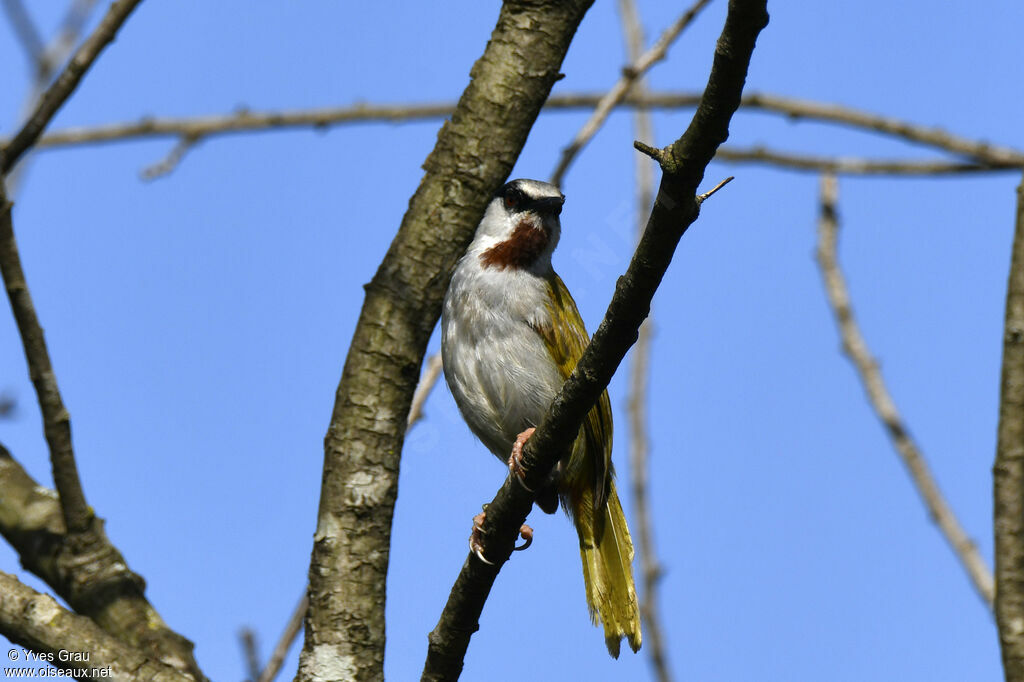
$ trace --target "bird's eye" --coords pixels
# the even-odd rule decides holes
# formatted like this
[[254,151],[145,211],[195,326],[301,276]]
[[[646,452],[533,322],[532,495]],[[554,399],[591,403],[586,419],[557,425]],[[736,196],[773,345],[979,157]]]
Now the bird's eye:
[[505,208],[512,209],[518,206],[521,202],[523,198],[523,195],[521,191],[517,189],[511,189],[505,194],[504,201]]

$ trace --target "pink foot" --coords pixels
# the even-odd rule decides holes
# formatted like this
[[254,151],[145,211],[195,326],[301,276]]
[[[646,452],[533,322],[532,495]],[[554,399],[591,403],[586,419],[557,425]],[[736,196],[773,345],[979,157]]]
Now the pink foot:
[[523,484],[523,479],[525,475],[525,471],[522,466],[523,448],[527,440],[532,436],[535,431],[535,427],[530,427],[519,434],[513,446],[512,452],[508,460],[509,469],[511,474],[515,476],[520,483],[530,492],[535,492]]
[[470,550],[481,562],[490,565],[494,563],[486,559],[483,553],[484,549],[482,541],[482,530],[486,515],[485,511],[482,512],[473,517],[473,525],[471,535],[469,541]]
[[[473,517],[473,527],[469,542],[471,552],[482,562],[489,565],[494,565],[484,555],[484,547],[482,541],[482,534],[483,526],[486,516],[486,510]],[[519,551],[524,550],[532,544],[533,538],[533,529],[524,523],[519,530],[520,537],[525,541],[521,546],[514,547],[514,551]]]

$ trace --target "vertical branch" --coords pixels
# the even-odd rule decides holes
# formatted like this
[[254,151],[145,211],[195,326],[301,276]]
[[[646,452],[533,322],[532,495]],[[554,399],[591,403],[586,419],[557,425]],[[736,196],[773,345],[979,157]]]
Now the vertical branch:
[[910,434],[886,387],[877,362],[872,356],[854,318],[847,287],[838,262],[837,247],[839,225],[836,208],[838,197],[838,183],[834,175],[823,175],[821,186],[821,216],[819,222],[817,257],[828,299],[838,325],[844,351],[853,363],[874,410],[884,426],[908,472],[931,518],[946,539],[980,597],[991,608],[994,596],[993,578],[985,562],[943,496],[922,453]]
[[79,477],[71,442],[70,416],[63,403],[44,337],[25,278],[13,230],[12,217],[12,205],[7,198],[0,179],[0,271],[23,345],[31,379],[35,388],[43,418],[44,432],[50,452],[54,481],[59,495],[66,528],[71,532],[81,532],[88,528],[93,515],[86,502]]
[[[647,399],[652,330],[654,325],[653,312],[640,327],[631,362],[628,404],[630,427],[630,461],[636,533],[641,557],[641,571],[643,587],[640,607],[643,618],[647,652],[656,677],[661,682],[671,682],[672,676],[665,649],[664,632],[659,613],[659,584],[663,573],[654,546],[654,536],[649,494],[649,461],[648,414]],[[642,155],[634,155],[637,196],[637,240],[642,237],[647,215],[653,202],[653,169],[649,160]],[[643,54],[644,34],[634,0],[619,0],[619,9],[630,63],[637,63]],[[643,140],[654,139],[652,116],[647,108],[639,107],[634,112],[635,138]],[[640,77],[633,89],[634,94],[642,97],[646,92],[645,78]]]
[[996,590],[995,609],[1006,682],[1019,682],[1024,679],[1024,179],[1017,189],[1016,218],[1006,299],[999,420],[995,464],[993,469],[994,489],[994,517]]

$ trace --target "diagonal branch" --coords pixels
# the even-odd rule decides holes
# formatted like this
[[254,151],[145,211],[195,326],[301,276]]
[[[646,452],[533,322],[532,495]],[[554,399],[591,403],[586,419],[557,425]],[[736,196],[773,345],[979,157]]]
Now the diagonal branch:
[[63,105],[102,51],[115,37],[117,32],[141,0],[116,0],[93,33],[84,41],[61,73],[41,97],[34,110],[20,130],[0,152],[0,177],[6,175],[20,158],[36,141],[55,114]]
[[324,446],[323,482],[309,575],[309,601],[298,680],[383,678],[384,610],[391,529],[401,452],[408,414],[425,350],[438,318],[451,270],[466,248],[490,198],[507,178],[559,73],[565,53],[591,0],[505,0],[485,52],[471,70],[471,80],[451,118],[440,130],[437,143],[424,165],[426,171],[385,258],[366,289],[366,297],[347,356]]
[[[67,611],[48,595],[42,594],[21,583],[13,576],[0,571],[0,633],[12,641],[41,654],[47,654],[51,665],[65,671],[70,671],[78,679],[89,679],[95,677],[111,677],[119,680],[165,682],[186,682],[191,679],[174,669],[146,656],[142,653],[119,642],[86,618]],[[65,661],[67,652],[88,653],[88,662]]]
[[[659,682],[671,682],[673,676],[667,657],[663,624],[659,612],[659,588],[662,572],[654,546],[654,536],[649,491],[649,445],[647,415],[647,403],[653,321],[653,312],[639,329],[636,343],[633,349],[627,408],[629,417],[631,481],[643,587],[640,606],[646,649],[655,675]],[[619,11],[630,62],[637,63],[643,49],[644,35],[635,0],[619,0]],[[642,237],[646,216],[653,202],[653,169],[647,159],[637,154],[635,158],[637,197],[637,240]],[[634,114],[634,127],[636,139],[654,139],[652,116],[647,109],[637,108]],[[640,96],[646,93],[645,79],[640,78],[634,87],[634,92]]]
[[917,490],[931,518],[936,524],[958,559],[979,595],[991,609],[994,596],[993,578],[988,567],[943,496],[922,453],[910,434],[886,387],[877,362],[871,355],[854,317],[845,280],[839,265],[837,254],[838,220],[836,211],[838,184],[834,176],[827,175],[822,177],[821,210],[817,256],[829,302],[837,321],[844,351],[854,365],[874,410],[885,427]]
[[0,533],[18,553],[22,565],[49,585],[77,612],[92,619],[98,626],[119,640],[197,680],[204,679],[193,657],[191,642],[169,629],[144,595],[144,580],[128,568],[125,558],[110,542],[104,531],[102,521],[95,518],[88,531],[74,535],[67,535],[57,494],[41,486],[15,461],[4,447],[0,445]]
[[755,41],[768,19],[764,0],[730,0],[726,23],[716,48],[711,75],[703,98],[686,133],[661,154],[663,173],[659,192],[643,236],[625,275],[620,278],[607,312],[576,368],[553,402],[543,420],[525,446],[523,460],[525,486],[507,478],[488,508],[483,534],[493,566],[485,564],[469,553],[435,629],[431,632],[423,680],[448,680],[458,678],[471,634],[477,630],[480,612],[500,569],[511,553],[518,530],[532,507],[533,495],[527,489],[539,490],[548,473],[575,438],[586,413],[591,409],[638,333],[656,289],[684,232],[696,219],[700,208],[695,192],[716,149],[727,137],[729,123],[738,106]]
[[635,83],[656,63],[664,59],[669,48],[710,0],[698,0],[663,32],[656,43],[646,52],[635,58],[631,55],[631,63],[623,69],[623,74],[611,89],[598,101],[590,118],[586,121],[572,141],[563,149],[558,164],[552,174],[550,182],[556,186],[560,186],[566,172],[577,155],[601,128],[613,109],[621,103]]
[[44,55],[44,45],[37,28],[20,0],[3,0],[3,5],[11,25],[26,54],[32,69],[36,71]]
[[91,523],[92,513],[86,502],[72,448],[70,416],[63,403],[44,337],[26,281],[13,231],[12,216],[12,205],[7,199],[2,180],[0,180],[0,270],[22,342],[30,374],[38,399],[43,419],[44,432],[49,449],[54,480],[59,495],[66,528],[72,532],[83,532]]
[[1017,189],[1016,217],[1006,298],[999,417],[996,455],[993,470],[996,595],[995,607],[1005,678],[1009,682],[1021,682],[1024,678],[1024,178]]

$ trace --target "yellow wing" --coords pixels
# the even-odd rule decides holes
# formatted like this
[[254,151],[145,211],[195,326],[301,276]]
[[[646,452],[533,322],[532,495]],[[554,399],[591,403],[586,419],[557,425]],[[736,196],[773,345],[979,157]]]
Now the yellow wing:
[[[612,416],[608,392],[604,390],[584,421],[563,477],[563,491],[578,499],[584,496],[591,497],[592,509],[601,510],[607,502],[612,472],[611,458],[612,444]],[[590,340],[575,302],[558,274],[553,274],[549,281],[549,308],[552,326],[537,329],[564,378],[568,378],[580,359]],[[592,497],[585,494],[592,491]]]

